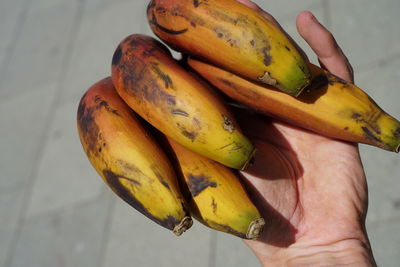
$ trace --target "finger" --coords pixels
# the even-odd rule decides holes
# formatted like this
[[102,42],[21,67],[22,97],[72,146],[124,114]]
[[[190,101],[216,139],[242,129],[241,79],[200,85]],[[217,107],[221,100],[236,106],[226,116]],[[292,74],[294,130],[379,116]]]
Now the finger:
[[260,14],[266,19],[271,22],[281,30],[288,38],[297,50],[301,54],[304,59],[308,60],[308,58],[306,54],[297,44],[292,38],[289,34],[286,33],[286,32],[278,22],[272,15],[265,11],[261,8],[255,3],[249,0],[236,0],[239,2],[247,6],[256,11]]
[[297,28],[299,33],[302,37],[310,46],[317,55],[322,67],[341,78],[350,82],[353,82],[353,70],[347,58],[333,36],[315,17],[311,12],[305,11],[298,15],[297,20]]

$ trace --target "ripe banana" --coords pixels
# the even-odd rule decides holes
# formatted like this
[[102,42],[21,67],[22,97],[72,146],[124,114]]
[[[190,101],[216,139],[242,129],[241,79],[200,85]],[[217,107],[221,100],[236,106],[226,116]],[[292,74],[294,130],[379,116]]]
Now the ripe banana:
[[155,222],[172,231],[179,236],[192,225],[192,219],[188,215],[184,206],[184,199],[180,192],[178,182],[173,167],[166,156],[143,127],[136,116],[116,93],[110,78],[106,78],[92,86],[85,94],[80,101],[77,117],[78,130],[83,147],[91,163],[103,179],[118,196],[140,212]]
[[232,234],[245,239],[253,239],[258,238],[262,231],[265,224],[264,220],[257,209],[252,203],[234,171],[216,162],[188,150],[178,144],[171,139],[167,139],[176,160],[182,190],[187,196],[188,205],[192,216],[207,226],[214,229]]
[[231,113],[212,89],[196,76],[188,72],[175,61],[169,53],[167,48],[153,38],[143,35],[131,35],[122,41],[114,53],[112,64],[112,79],[118,93],[131,108],[156,128],[190,150],[210,158],[232,168],[243,169],[254,153],[254,147],[242,133]]
[[353,142],[364,143],[379,147],[387,150],[399,152],[400,148],[400,122],[386,113],[364,92],[359,88],[329,73],[314,65],[309,64],[313,79],[311,84],[297,99],[277,91],[270,87],[257,84],[249,81],[215,66],[193,59],[187,60],[191,67],[212,84],[230,97],[262,113],[278,117],[291,123],[311,130],[329,137]]
[[271,85],[291,95],[296,96],[309,84],[310,73],[305,61],[282,30],[253,10],[235,0],[153,0],[149,3],[147,14],[150,25],[154,33],[171,47],[187,54],[198,57],[206,61],[222,67],[242,76]]

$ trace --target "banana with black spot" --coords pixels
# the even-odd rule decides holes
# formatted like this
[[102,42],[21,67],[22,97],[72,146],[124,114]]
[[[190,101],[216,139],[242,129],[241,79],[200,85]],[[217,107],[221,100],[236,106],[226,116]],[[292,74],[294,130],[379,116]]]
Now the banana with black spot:
[[135,34],[124,39],[119,45],[114,54],[112,62],[112,79],[118,93],[131,108],[156,128],[182,145],[191,150],[233,168],[243,169],[254,154],[254,147],[242,133],[236,121],[227,106],[211,87],[198,77],[186,70],[174,60],[166,47],[153,38],[143,35]]
[[200,58],[206,61],[225,68],[237,74],[275,87],[290,95],[297,96],[310,83],[310,73],[305,60],[282,30],[266,19],[257,12],[235,0],[153,0],[149,3],[147,14],[149,23],[154,33],[167,44],[178,51]]
[[178,236],[191,227],[192,220],[186,209],[183,196],[181,194],[175,172],[168,158],[155,142],[134,113],[117,94],[109,77],[90,87],[80,101],[77,117],[78,130],[83,147],[91,163],[99,174],[115,193],[130,205],[147,217],[162,226],[173,231]]
[[169,151],[175,154],[170,158],[175,158],[176,167],[183,194],[187,199],[188,206],[192,216],[205,225],[213,229],[224,232],[229,233],[244,239],[255,239],[259,237],[263,230],[265,223],[258,210],[249,198],[244,188],[234,170],[228,168],[218,163],[188,150],[172,140],[168,139],[170,147]]
[[369,144],[386,150],[400,152],[400,122],[382,110],[369,95],[353,84],[349,83],[310,63],[309,67],[313,77],[311,85],[305,89],[299,97],[294,98],[276,90],[270,87],[251,82],[223,69],[204,62],[189,58],[188,64],[204,78],[231,98],[246,105],[251,108],[265,114],[277,117],[293,124],[332,138],[353,142]]

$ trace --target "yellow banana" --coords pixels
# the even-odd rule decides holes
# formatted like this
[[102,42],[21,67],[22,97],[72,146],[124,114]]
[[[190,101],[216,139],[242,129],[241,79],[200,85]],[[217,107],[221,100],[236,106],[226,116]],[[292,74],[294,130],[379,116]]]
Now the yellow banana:
[[189,59],[188,64],[212,84],[230,97],[262,113],[278,117],[291,123],[300,126],[329,137],[348,141],[368,144],[392,151],[400,152],[400,122],[386,113],[364,92],[359,88],[329,73],[314,65],[309,64],[313,79],[311,84],[298,98],[294,98],[275,90],[271,87],[261,85],[249,81],[215,66],[193,59]]
[[265,223],[258,210],[250,200],[245,190],[234,171],[216,162],[188,150],[172,140],[168,139],[170,150],[174,153],[182,190],[185,193],[190,211],[192,216],[205,225],[216,230],[229,233],[245,239],[255,239],[259,237],[264,227]]
[[153,38],[142,35],[131,35],[121,42],[114,54],[112,64],[112,79],[118,93],[131,108],[156,128],[190,150],[203,155],[230,167],[240,169],[244,168],[254,153],[254,147],[242,133],[233,116],[224,103],[215,93],[212,89],[196,76],[188,72],[175,61],[169,53],[167,48]]
[[78,129],[82,145],[92,165],[111,189],[125,201],[144,215],[160,225],[173,231],[176,235],[180,235],[192,226],[192,219],[188,215],[184,206],[184,199],[181,194],[175,173],[167,157],[140,123],[136,116],[116,93],[110,78],[107,78],[90,87],[80,101],[77,118]]
[[215,65],[221,66],[239,75],[271,85],[291,95],[296,96],[309,84],[310,74],[306,62],[283,31],[257,12],[235,0],[199,0],[195,1],[183,0],[152,0],[149,4],[147,14],[150,25],[154,33],[171,47],[177,50],[202,59]]

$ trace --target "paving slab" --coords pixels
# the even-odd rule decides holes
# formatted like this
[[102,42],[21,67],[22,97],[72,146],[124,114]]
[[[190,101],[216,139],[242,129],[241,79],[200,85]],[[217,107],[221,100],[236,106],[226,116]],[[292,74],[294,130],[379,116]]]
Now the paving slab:
[[261,265],[256,257],[247,245],[239,238],[229,234],[219,232],[215,232],[216,238],[216,244],[215,257],[216,259],[215,263],[215,267],[223,267],[227,266],[238,267],[246,266],[247,267],[260,267]]
[[29,5],[26,0],[17,0],[13,1],[0,1],[0,36],[2,36],[0,43],[0,77],[2,77],[2,71],[6,64],[7,64],[11,54],[13,53],[14,46],[17,41],[20,35],[20,31],[21,27],[24,23],[25,13],[29,9]]
[[384,58],[389,58],[395,53],[400,53],[400,46],[396,45],[400,40],[400,30],[398,17],[398,13],[400,9],[400,1],[396,0],[375,1],[373,0],[336,0],[329,1],[331,10],[332,30],[335,36],[352,63],[356,67],[365,66],[370,67],[377,60]]
[[101,4],[99,0],[99,3],[86,6],[85,15],[82,20],[82,24],[77,34],[77,38],[74,44],[74,49],[72,53],[70,62],[71,68],[69,68],[66,74],[64,89],[61,93],[62,102],[72,100],[78,102],[86,89],[99,80],[111,75],[111,60],[114,52],[119,42],[127,36],[133,33],[144,33],[147,26],[147,20],[145,19],[146,5],[146,1],[119,1],[112,4],[106,3]]
[[20,36],[8,63],[3,70],[1,85],[0,97],[3,99],[20,93],[34,90],[51,82],[58,81],[60,74],[60,66],[62,63],[64,53],[68,44],[67,39],[74,23],[74,18],[79,5],[77,0],[73,1],[57,0],[52,1],[46,0],[35,0],[31,9],[26,13],[25,23],[22,28]]
[[374,256],[376,260],[378,266],[387,267],[398,267],[400,260],[400,250],[399,246],[400,242],[400,235],[396,234],[400,232],[400,220],[392,220],[384,222],[370,224],[368,225],[371,230],[369,231],[372,241],[372,247],[374,252]]
[[23,187],[28,179],[31,172],[35,166],[38,151],[41,144],[40,141],[47,123],[48,116],[54,96],[56,84],[50,84],[25,93],[11,97],[6,100],[0,100],[0,122],[2,126],[0,129],[0,150],[4,152],[0,154],[0,193],[5,192],[17,187]]
[[92,199],[104,189],[105,184],[90,163],[86,156],[80,142],[76,124],[76,115],[78,103],[72,101],[61,104],[54,112],[53,124],[49,130],[48,139],[44,145],[43,154],[42,158],[38,164],[38,170],[26,213],[27,217],[35,216],[39,214],[57,210],[66,207],[75,205]]
[[118,198],[116,201],[116,206],[108,241],[108,245],[105,256],[103,267],[125,266],[128,265],[137,267],[158,266],[168,267],[185,266],[202,267],[209,266],[209,262],[211,235],[211,230],[203,226],[199,223],[195,222],[192,228],[179,237],[177,237],[170,231],[151,221]]
[[113,200],[112,196],[107,192],[85,203],[48,213],[38,215],[30,218],[25,221],[16,244],[16,248],[12,256],[9,267],[52,267],[56,266],[69,267],[83,266],[88,267],[98,267],[101,256],[104,234],[106,228],[109,222],[110,206]]
[[6,267],[6,261],[11,249],[13,241],[14,235],[18,222],[19,216],[23,207],[23,200],[24,190],[18,188],[14,188],[16,189],[0,192],[0,226],[0,267]]

